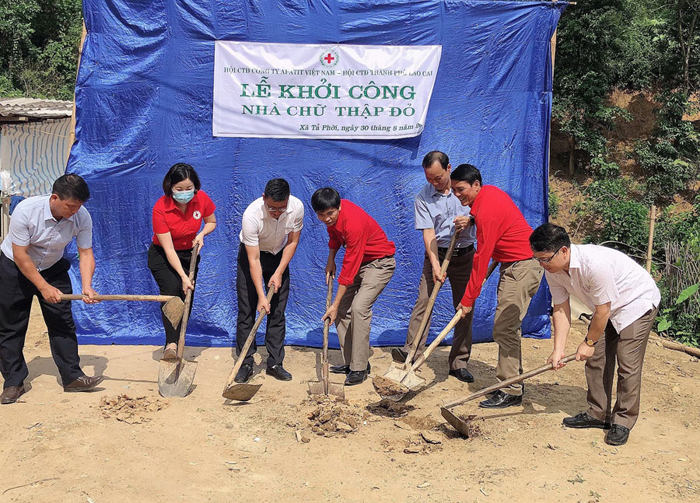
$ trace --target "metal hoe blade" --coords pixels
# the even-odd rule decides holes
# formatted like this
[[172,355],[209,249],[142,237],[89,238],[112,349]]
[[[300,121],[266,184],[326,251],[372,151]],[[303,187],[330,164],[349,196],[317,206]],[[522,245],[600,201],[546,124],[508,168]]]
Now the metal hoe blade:
[[241,383],[239,384],[235,384],[226,388],[222,395],[225,398],[230,400],[245,401],[249,401],[257,392],[262,385],[262,384]]
[[445,407],[441,407],[441,414],[446,421],[458,432],[465,437],[469,438],[469,426],[467,422],[463,420],[458,417]]
[[159,367],[158,384],[160,394],[164,397],[185,397],[190,391],[195,375],[197,367],[197,362],[189,361],[184,359],[176,360],[161,360]]
[[182,300],[178,297],[174,297],[162,305],[162,311],[166,317],[171,323],[174,328],[178,326],[183,316],[184,312],[184,304]]

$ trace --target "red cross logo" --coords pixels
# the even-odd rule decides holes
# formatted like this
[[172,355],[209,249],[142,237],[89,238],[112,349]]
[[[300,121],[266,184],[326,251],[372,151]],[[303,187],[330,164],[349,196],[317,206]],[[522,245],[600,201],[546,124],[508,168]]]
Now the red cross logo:
[[319,59],[320,63],[325,67],[333,67],[337,65],[339,61],[339,56],[337,50],[330,48],[320,54]]

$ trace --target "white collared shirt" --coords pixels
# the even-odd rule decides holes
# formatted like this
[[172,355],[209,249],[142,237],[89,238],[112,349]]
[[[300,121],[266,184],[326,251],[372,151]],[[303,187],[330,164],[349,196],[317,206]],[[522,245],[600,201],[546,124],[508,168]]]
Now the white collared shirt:
[[290,195],[287,204],[287,210],[277,219],[272,218],[266,208],[262,197],[257,199],[247,207],[242,218],[242,228],[239,236],[240,242],[247,246],[258,246],[261,252],[278,253],[284,248],[287,242],[289,233],[301,231],[303,226],[304,210],[302,202],[297,198]]
[[572,244],[569,268],[569,275],[565,270],[554,273],[544,272],[550,288],[554,306],[566,302],[571,294],[577,297],[593,311],[597,305],[611,303],[610,321],[618,333],[642,316],[649,310],[659,306],[661,298],[660,292],[653,278],[639,264],[623,253],[607,247],[595,245],[578,245]]
[[66,246],[75,236],[78,248],[88,249],[92,247],[92,219],[87,209],[82,205],[77,213],[70,217],[57,220],[53,217],[50,208],[49,196],[38,196],[25,199],[18,204],[12,214],[8,235],[3,241],[1,247],[2,253],[14,262],[12,244],[20,246],[28,246],[28,254],[39,271],[47,269],[59,261],[62,257]]

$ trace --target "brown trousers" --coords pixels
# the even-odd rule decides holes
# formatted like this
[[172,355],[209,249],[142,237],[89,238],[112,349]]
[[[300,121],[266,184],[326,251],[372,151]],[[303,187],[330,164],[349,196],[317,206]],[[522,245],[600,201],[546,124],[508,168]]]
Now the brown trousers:
[[352,371],[361,371],[366,370],[370,353],[370,346],[369,339],[373,305],[393,275],[395,268],[395,260],[392,256],[374,260],[362,265],[352,284],[348,287],[340,302],[336,319],[336,327],[345,364],[349,365]]
[[[544,270],[534,258],[521,261],[501,264],[497,298],[497,305],[494,319],[493,338],[499,347],[499,355],[496,373],[497,380],[502,381],[522,374],[521,339],[521,329],[522,321],[526,314],[532,298],[538,290]],[[522,395],[522,384],[515,384],[503,389],[504,392],[514,395]]]
[[[419,294],[410,318],[406,341],[403,348],[404,352],[410,352],[411,344],[419,328],[426,311],[429,298],[434,286],[431,263],[426,254],[419,289]],[[473,310],[455,325],[452,345],[448,360],[450,370],[455,370],[466,367],[470,356],[472,345],[472,326]],[[474,250],[459,256],[453,256],[447,269],[447,278],[450,283],[453,305],[456,309],[459,304],[464,293],[471,274]],[[420,356],[424,351],[429,331],[431,320],[429,320],[419,342],[416,356]],[[438,251],[438,258],[441,264],[444,259],[445,252]]]
[[[610,422],[631,429],[635,424],[639,415],[641,388],[642,367],[648,340],[658,309],[656,308],[649,311],[618,333],[609,321],[606,327],[605,333],[596,344],[593,356],[587,360],[585,370],[588,388],[587,399],[589,407],[588,414],[597,419]],[[618,366],[617,399],[611,411],[613,383],[616,357]]]

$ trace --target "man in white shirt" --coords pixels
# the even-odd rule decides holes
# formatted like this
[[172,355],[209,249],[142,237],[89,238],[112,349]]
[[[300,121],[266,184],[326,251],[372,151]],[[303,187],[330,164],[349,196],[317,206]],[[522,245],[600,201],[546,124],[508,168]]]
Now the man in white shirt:
[[63,256],[66,245],[76,238],[79,253],[82,290],[85,303],[93,303],[95,292],[91,286],[95,263],[92,247],[92,219],[83,204],[89,197],[89,188],[79,175],[68,174],[60,177],[54,183],[51,195],[28,198],[19,203],[12,214],[8,236],[2,241],[0,259],[0,283],[2,290],[0,297],[0,367],[4,381],[0,404],[12,404],[25,393],[24,381],[29,374],[23,351],[33,297],[37,296],[47,328],[52,355],[58,369],[65,392],[91,391],[103,380],[103,376],[89,377],[80,370],[77,339],[70,301],[61,301],[61,294],[72,294],[72,288],[68,272],[70,264]]
[[[596,245],[572,245],[569,236],[562,227],[547,223],[535,229],[530,237],[530,243],[535,257],[544,267],[553,302],[554,349],[548,360],[557,368],[564,367],[560,362],[565,353],[566,339],[572,322],[569,296],[573,294],[594,311],[586,339],[578,346],[576,357],[577,361],[586,361],[586,370],[588,411],[562,420],[565,426],[575,428],[609,428],[605,441],[611,445],[624,445],[639,415],[642,367],[648,338],[662,298],[654,280],[641,266],[620,251]],[[611,410],[613,384],[616,358],[618,380],[616,401]]]
[[[266,373],[280,380],[289,381],[293,376],[283,368],[284,344],[286,329],[285,310],[289,293],[289,264],[296,250],[303,225],[304,209],[300,199],[290,195],[289,185],[286,180],[279,178],[268,181],[263,195],[248,206],[243,215],[237,266],[237,292],[238,302],[237,339],[237,353],[240,358],[240,352],[254,324],[256,313],[264,310],[268,315],[265,342],[268,353]],[[234,381],[241,383],[248,382],[253,374],[253,356],[257,348],[254,340]],[[277,290],[269,304],[266,299],[264,284],[274,285]]]

